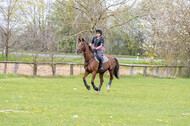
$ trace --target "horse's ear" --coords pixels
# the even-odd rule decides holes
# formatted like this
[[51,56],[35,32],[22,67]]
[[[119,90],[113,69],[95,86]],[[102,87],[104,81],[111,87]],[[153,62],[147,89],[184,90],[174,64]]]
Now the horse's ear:
[[83,37],[82,40],[83,43],[85,41]]
[[78,41],[81,42],[81,40],[82,39],[78,38]]

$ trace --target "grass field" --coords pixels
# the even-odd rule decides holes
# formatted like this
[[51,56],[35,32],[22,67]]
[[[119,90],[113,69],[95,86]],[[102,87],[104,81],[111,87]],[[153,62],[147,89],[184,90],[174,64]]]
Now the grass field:
[[[55,126],[59,125],[72,126],[83,126],[81,125],[90,126],[110,126],[108,125],[117,126],[190,126],[190,79],[184,79],[180,78],[174,79],[160,79],[147,77],[143,77],[140,75],[133,77],[125,76],[127,77],[122,77],[118,80],[114,79],[111,89],[111,92],[106,92],[106,88],[108,81],[108,76],[105,77],[104,84],[100,93],[100,95],[96,95],[94,90],[87,91],[82,82],[82,75],[69,77],[58,78],[22,77],[14,75],[0,75],[0,126],[7,126],[11,125],[16,126],[24,126],[28,125],[39,126],[41,125],[46,126]],[[98,77],[95,82],[98,87],[99,82]],[[90,75],[86,81],[90,82]]]
[[[82,58],[78,57],[75,58],[71,57],[56,57],[54,61],[57,62],[64,62],[79,63],[83,63],[84,61],[83,56]],[[9,54],[8,61],[17,61],[32,62],[32,56],[20,55]],[[119,60],[119,63],[130,64],[150,64],[150,63],[146,61],[134,60]],[[50,62],[50,60],[51,62],[50,57],[43,57],[39,56],[38,58],[38,62]],[[114,57],[130,58],[136,58],[136,56],[125,56],[121,55],[115,56],[117,55],[111,55]],[[4,57],[3,58],[0,54],[0,61],[4,61],[5,60]],[[162,63],[160,62],[156,62],[156,64],[161,65]],[[139,57],[143,59],[145,57]],[[70,54],[71,55],[77,55],[75,54]],[[68,55],[68,54],[64,54],[64,55]]]

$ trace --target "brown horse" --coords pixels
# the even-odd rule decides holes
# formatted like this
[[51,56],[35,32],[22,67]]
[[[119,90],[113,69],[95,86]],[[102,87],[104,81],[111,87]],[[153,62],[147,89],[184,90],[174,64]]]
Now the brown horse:
[[[92,78],[91,83],[95,91],[96,89],[98,95],[103,83],[103,75],[108,69],[110,76],[110,80],[108,84],[107,89],[108,93],[110,91],[110,87],[113,79],[113,75],[118,79],[119,79],[118,74],[119,68],[119,64],[117,59],[112,57],[108,55],[104,55],[108,58],[108,61],[104,62],[103,65],[104,70],[99,69],[99,63],[96,59],[95,61],[95,56],[93,51],[92,49],[86,41],[82,38],[82,41],[79,37],[79,43],[77,49],[77,53],[83,53],[85,62],[84,63],[85,75],[84,73],[83,80],[85,85],[88,90],[90,90],[90,86],[87,83],[85,79],[89,73],[92,73]],[[95,77],[97,73],[99,73],[100,83],[99,88],[96,87],[94,83]]]

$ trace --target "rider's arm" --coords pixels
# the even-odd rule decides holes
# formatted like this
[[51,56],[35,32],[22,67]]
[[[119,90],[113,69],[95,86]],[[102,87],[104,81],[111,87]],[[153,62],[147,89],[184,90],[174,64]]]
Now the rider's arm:
[[94,41],[95,37],[94,37],[91,42],[90,45],[91,47],[94,43]]

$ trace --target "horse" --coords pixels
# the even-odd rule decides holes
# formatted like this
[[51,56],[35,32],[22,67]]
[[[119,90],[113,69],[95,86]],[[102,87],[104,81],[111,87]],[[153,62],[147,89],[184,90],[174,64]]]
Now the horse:
[[[78,53],[83,53],[84,59],[84,66],[85,72],[83,77],[83,81],[85,86],[88,90],[90,90],[90,86],[88,85],[86,81],[86,78],[91,72],[92,76],[91,83],[95,91],[97,91],[97,93],[98,95],[100,91],[103,83],[104,82],[103,78],[103,74],[108,70],[110,75],[110,79],[108,84],[107,87],[107,92],[111,91],[110,90],[111,85],[113,78],[113,74],[118,80],[119,78],[118,74],[119,72],[119,63],[117,59],[112,57],[108,55],[103,55],[106,56],[108,60],[107,61],[103,63],[103,70],[99,69],[99,63],[96,59],[96,57],[93,51],[91,46],[82,38],[81,40],[79,37],[78,42],[79,40],[76,51],[78,55]],[[100,83],[99,87],[97,88],[94,83],[95,78],[97,73],[99,73]]]

